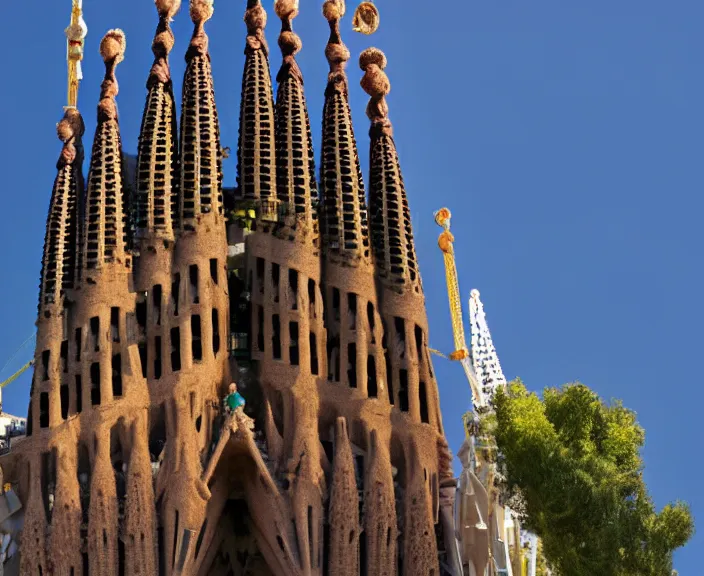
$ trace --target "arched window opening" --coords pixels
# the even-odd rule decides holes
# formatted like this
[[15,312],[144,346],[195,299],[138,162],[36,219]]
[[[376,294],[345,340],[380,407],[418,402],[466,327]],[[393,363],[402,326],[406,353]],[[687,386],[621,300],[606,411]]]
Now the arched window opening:
[[377,379],[376,368],[376,364],[375,359],[373,355],[369,355],[367,361],[367,387],[368,397],[372,398],[376,398],[378,394]]

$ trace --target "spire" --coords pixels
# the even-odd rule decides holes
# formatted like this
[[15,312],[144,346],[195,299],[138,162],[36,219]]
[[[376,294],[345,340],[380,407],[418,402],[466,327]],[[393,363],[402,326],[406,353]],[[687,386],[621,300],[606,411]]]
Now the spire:
[[118,85],[115,73],[116,65],[123,60],[126,43],[124,33],[120,30],[111,30],[104,37],[100,45],[100,52],[106,67],[105,77],[101,86],[101,93],[98,108],[98,120],[92,150],[86,205],[86,226],[84,248],[84,264],[87,269],[96,269],[109,262],[125,262],[126,258],[128,237],[127,202],[122,181],[122,160],[121,139],[115,98],[118,93]]
[[57,134],[63,145],[57,165],[57,175],[54,182],[47,221],[40,285],[40,308],[58,302],[66,290],[73,288],[77,275],[78,263],[77,259],[80,221],[79,207],[83,198],[84,186],[82,171],[83,154],[82,137],[84,133],[84,125],[82,117],[76,108],[67,108],[63,118],[57,126]]
[[[276,176],[274,126],[274,108],[267,46],[264,34],[267,16],[259,0],[248,0],[244,18],[247,28],[247,34],[245,52],[245,64],[242,83],[238,153],[238,184],[240,192],[246,200],[269,200],[275,197]],[[289,0],[283,4],[296,4]]]
[[404,184],[393,136],[392,126],[388,116],[388,106],[385,99],[390,90],[389,80],[383,70],[386,66],[386,56],[377,48],[369,48],[360,55],[360,66],[365,73],[361,82],[362,88],[371,96],[366,112],[371,121],[370,136],[370,208],[371,232],[377,273],[384,282],[401,287],[410,285],[420,289],[420,283],[409,208]]
[[354,136],[348,97],[348,85],[345,67],[350,57],[349,51],[340,38],[339,19],[345,14],[344,0],[326,0],[323,6],[323,13],[330,25],[331,33],[325,52],[330,68],[326,90],[323,117],[323,141],[320,184],[323,207],[322,213],[324,245],[326,250],[363,258],[369,258],[369,243],[365,195],[356,142]]
[[220,144],[219,125],[215,101],[207,34],[204,29],[205,22],[211,18],[213,13],[213,0],[190,0],[190,15],[194,25],[194,30],[186,56],[187,67],[184,75],[181,124],[181,175],[178,211],[179,224],[183,230],[193,230],[199,215],[214,212],[221,215],[223,210],[222,185],[222,152]]
[[138,145],[136,227],[138,236],[154,233],[165,238],[173,238],[173,214],[177,197],[178,179],[177,120],[172,83],[168,61],[168,56],[174,45],[174,36],[170,26],[170,21],[180,7],[180,0],[158,0],[156,4],[159,16],[159,20],[152,46],[154,61],[147,83],[148,93],[144,110]]
[[275,4],[276,13],[281,19],[282,24],[279,42],[283,57],[283,62],[276,79],[278,84],[276,107],[276,171],[278,198],[294,210],[298,222],[303,221],[304,229],[310,230],[317,219],[317,211],[312,204],[317,198],[317,185],[315,175],[315,164],[309,118],[303,86],[303,76],[294,57],[302,47],[300,38],[292,29],[292,21],[298,13],[298,0],[277,0]]

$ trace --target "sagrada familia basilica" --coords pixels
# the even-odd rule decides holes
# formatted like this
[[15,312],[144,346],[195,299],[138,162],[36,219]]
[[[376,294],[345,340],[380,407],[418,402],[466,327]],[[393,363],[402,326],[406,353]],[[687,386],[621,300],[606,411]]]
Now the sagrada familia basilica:
[[303,46],[292,25],[298,10],[298,0],[275,0],[283,62],[272,84],[265,30],[268,16],[259,0],[248,0],[235,189],[224,188],[219,122],[208,48],[207,22],[213,15],[213,0],[191,0],[188,11],[193,23],[178,119],[168,60],[175,40],[169,23],[179,9],[179,0],[156,0],[158,19],[136,158],[123,154],[118,113],[118,67],[126,51],[123,32],[111,29],[99,45],[105,65],[87,178],[82,175],[84,124],[77,107],[68,107],[58,127],[61,150],[48,213],[41,274],[35,359],[25,438],[0,459],[5,481],[11,484],[24,510],[18,573],[36,576],[316,575],[345,576],[441,576],[452,562],[455,544],[453,508],[456,487],[428,345],[428,324],[406,193],[385,96],[390,90],[384,53],[371,47],[359,55],[363,88],[369,95],[370,169],[365,190],[348,98],[350,87],[345,69],[351,56],[339,32],[344,0],[325,0],[322,10],[330,28],[321,151],[314,153],[302,74],[295,58]]

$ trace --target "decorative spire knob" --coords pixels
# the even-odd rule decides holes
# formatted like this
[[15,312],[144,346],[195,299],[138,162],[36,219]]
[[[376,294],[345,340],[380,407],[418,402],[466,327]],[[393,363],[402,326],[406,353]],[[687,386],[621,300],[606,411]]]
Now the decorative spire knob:
[[186,56],[186,60],[188,61],[198,55],[204,56],[208,51],[208,37],[204,29],[204,23],[212,17],[214,11],[213,0],[190,0],[190,16],[194,24],[194,30]]
[[180,8],[181,0],[155,0],[155,4],[160,18],[164,18],[170,21]]
[[344,0],[326,0],[323,5],[323,15],[329,22],[331,33],[325,49],[325,54],[330,66],[329,81],[345,81],[345,74],[344,70],[346,63],[350,58],[350,52],[341,40],[339,22],[341,18],[345,13],[345,5]]
[[175,42],[174,35],[170,27],[170,23],[180,8],[181,0],[155,0],[155,3],[159,17],[159,21],[152,45],[152,50],[155,57],[155,60],[149,75],[148,86],[154,81],[159,81],[166,84],[170,79],[170,72],[167,60],[169,54],[173,48]]
[[211,18],[214,12],[213,0],[190,0],[190,16],[194,24],[203,24]]
[[374,47],[364,50],[361,54],[359,60],[360,67],[365,73],[360,83],[365,92],[371,97],[366,111],[369,118],[372,122],[372,130],[380,129],[390,134],[391,124],[388,118],[388,106],[384,97],[390,92],[390,83],[384,70],[388,62],[383,52]]
[[246,50],[255,51],[261,49],[268,54],[268,47],[264,35],[264,29],[267,23],[267,14],[259,0],[248,0],[247,7],[244,17],[244,21],[247,27]]
[[287,62],[301,50],[302,44],[300,37],[292,30],[292,21],[298,14],[299,3],[298,0],[276,0],[275,5],[275,11],[277,15],[281,20],[282,26],[278,42],[284,58],[284,64],[293,65],[293,62]]
[[64,144],[61,153],[59,160],[59,165],[71,164],[75,160],[77,152],[75,146],[75,141],[83,136],[85,129],[84,123],[81,115],[76,108],[67,108],[62,119],[57,125],[57,135],[60,141]]
[[123,60],[126,47],[126,40],[124,32],[118,28],[107,32],[100,44],[100,53],[105,63],[106,70],[104,79],[101,88],[100,102],[98,106],[99,118],[103,120],[117,119],[117,107],[115,101],[119,89],[115,73],[116,66]]

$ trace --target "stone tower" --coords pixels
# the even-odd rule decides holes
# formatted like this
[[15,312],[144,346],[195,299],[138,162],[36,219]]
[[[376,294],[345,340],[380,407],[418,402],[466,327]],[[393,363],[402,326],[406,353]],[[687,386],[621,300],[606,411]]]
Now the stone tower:
[[[63,144],[49,209],[41,277],[35,365],[26,436],[0,463],[24,505],[20,574],[71,576],[244,575],[423,576],[444,574],[455,543],[451,525],[441,511],[455,487],[428,347],[428,325],[406,194],[385,99],[390,88],[384,54],[372,47],[359,56],[371,125],[369,192],[366,196],[349,103],[349,85],[345,67],[351,56],[340,35],[344,1],[325,0],[322,11],[331,28],[318,180],[302,74],[296,60],[303,43],[293,29],[298,0],[275,0],[283,62],[272,84],[265,30],[268,16],[259,0],[248,0],[239,130],[237,188],[224,190],[219,123],[205,25],[213,15],[212,0],[190,0],[194,30],[187,52],[179,122],[168,58],[175,41],[169,23],[179,10],[179,0],[156,0],[158,19],[134,175],[128,173],[118,124],[116,68],[125,55],[125,35],[119,30],[108,31],[99,48],[106,66],[86,187],[81,173],[83,122],[78,110],[69,107],[57,130]],[[226,410],[222,401],[232,380],[247,401],[244,409]]]

